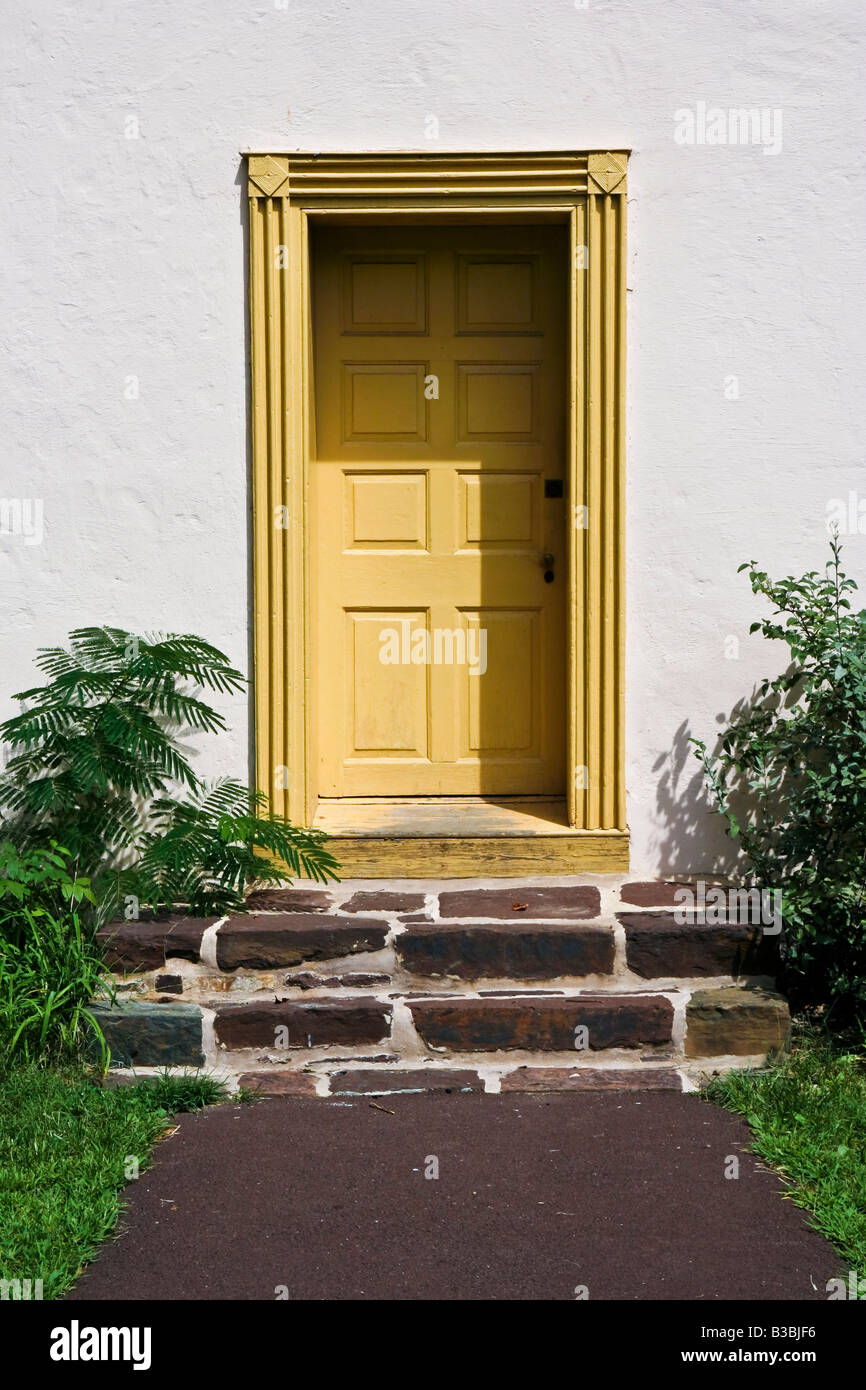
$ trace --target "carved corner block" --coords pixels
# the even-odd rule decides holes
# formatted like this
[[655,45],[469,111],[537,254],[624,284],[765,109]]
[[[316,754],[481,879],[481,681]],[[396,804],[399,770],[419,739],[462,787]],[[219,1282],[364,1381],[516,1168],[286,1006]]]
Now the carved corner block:
[[248,158],[249,197],[274,197],[279,191],[288,192],[283,186],[288,184],[288,161],[284,159],[280,160],[269,155],[253,155]]
[[620,153],[606,152],[594,152],[587,155],[588,191],[593,194],[625,193],[626,189],[626,180],[627,156]]

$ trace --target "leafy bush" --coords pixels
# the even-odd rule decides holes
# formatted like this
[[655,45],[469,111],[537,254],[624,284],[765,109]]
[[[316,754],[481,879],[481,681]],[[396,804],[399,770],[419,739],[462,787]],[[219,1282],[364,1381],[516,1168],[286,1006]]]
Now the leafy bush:
[[50,1059],[54,1061],[71,1060],[83,1055],[91,1038],[96,1038],[105,1063],[108,1055],[101,1032],[88,1006],[99,990],[109,991],[108,976],[95,941],[93,923],[80,917],[78,905],[95,902],[88,880],[77,876],[68,869],[68,852],[53,842],[48,848],[32,848],[20,854],[11,843],[0,843],[0,1061]]
[[51,839],[47,847],[33,846],[19,851],[11,841],[0,841],[0,928],[22,910],[52,909],[59,910],[85,902],[95,903],[95,898],[88,878],[75,875],[69,867],[70,852]]
[[693,740],[718,810],[726,818],[728,833],[738,841],[758,886],[782,891],[784,981],[796,1004],[825,1008],[834,1025],[846,1025],[863,1014],[866,1003],[866,905],[864,901],[864,860],[866,856],[866,610],[852,611],[848,596],[857,584],[841,572],[839,539],[834,536],[825,572],[773,581],[753,562],[746,564],[753,592],[770,601],[774,611],[749,629],[788,646],[790,663],[782,675],[761,683],[755,700],[737,709],[714,757],[709,756],[704,741]]
[[335,877],[336,864],[321,832],[301,829],[266,811],[264,797],[227,778],[208,785],[196,776],[180,743],[185,735],[223,731],[225,720],[196,694],[195,687],[222,692],[241,691],[246,681],[222,653],[196,636],[168,635],[146,639],[115,628],[84,628],[71,633],[68,648],[42,649],[36,665],[49,677],[47,684],[18,694],[24,710],[0,725],[0,736],[12,745],[12,755],[0,783],[0,831],[23,852],[58,841],[69,849],[75,873],[90,878],[103,922],[131,897],[139,910],[158,910],[180,904],[199,915],[242,909],[245,887],[252,882],[281,883],[298,873],[322,881]]

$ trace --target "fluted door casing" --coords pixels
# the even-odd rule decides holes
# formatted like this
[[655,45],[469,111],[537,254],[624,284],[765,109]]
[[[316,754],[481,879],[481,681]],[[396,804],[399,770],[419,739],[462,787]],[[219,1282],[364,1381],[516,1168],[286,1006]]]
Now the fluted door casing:
[[568,335],[565,358],[565,522],[564,627],[566,748],[562,780],[574,829],[606,837],[620,836],[628,856],[624,776],[624,476],[626,152],[556,152],[481,155],[381,154],[317,156],[266,152],[249,156],[251,356],[255,621],[255,728],[257,780],[276,810],[308,824],[317,803],[320,729],[314,691],[312,596],[315,583],[310,542],[309,484],[316,443],[311,303],[310,228],[341,225],[558,223],[567,227],[570,244],[564,281]]

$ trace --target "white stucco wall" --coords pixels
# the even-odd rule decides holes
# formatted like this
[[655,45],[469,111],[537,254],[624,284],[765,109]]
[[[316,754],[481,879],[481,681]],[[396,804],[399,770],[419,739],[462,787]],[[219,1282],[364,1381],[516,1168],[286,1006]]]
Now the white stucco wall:
[[[757,609],[737,563],[752,556],[780,574],[824,564],[828,499],[866,491],[862,426],[866,349],[863,319],[862,7],[854,0],[592,0],[355,0],[70,0],[50,6],[23,0],[4,15],[4,339],[0,353],[0,497],[43,500],[43,543],[0,535],[0,715],[12,713],[11,693],[33,682],[33,651],[86,622],[201,633],[248,669],[248,510],[243,221],[246,188],[237,151],[247,147],[291,150],[633,148],[629,177],[628,780],[634,872],[711,867],[712,825],[688,789],[697,765],[682,753],[685,729],[706,735],[775,656],[747,629]],[[677,144],[674,112],[698,105],[781,111],[782,147]],[[206,745],[204,770],[248,774],[248,711],[243,698],[227,705],[232,733]],[[866,537],[848,536],[848,569],[866,585]],[[740,658],[725,659],[727,637],[740,637]],[[738,377],[739,399],[725,399],[725,378]],[[439,119],[439,141],[424,138],[429,115]]]

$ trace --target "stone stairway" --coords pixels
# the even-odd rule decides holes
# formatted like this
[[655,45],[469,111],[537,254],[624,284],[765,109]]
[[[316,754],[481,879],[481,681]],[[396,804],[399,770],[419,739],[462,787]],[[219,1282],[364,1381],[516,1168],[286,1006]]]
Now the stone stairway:
[[789,1024],[787,1004],[773,989],[778,940],[759,925],[674,909],[677,883],[631,883],[619,875],[559,879],[339,884],[264,891],[250,896],[248,916],[115,923],[103,933],[119,988],[117,1006],[97,1008],[113,1054],[111,1079],[200,1066],[261,1094],[375,1095],[428,1089],[506,1091],[626,1088],[693,1089],[707,1073],[763,1062],[768,1053],[785,1045]]

